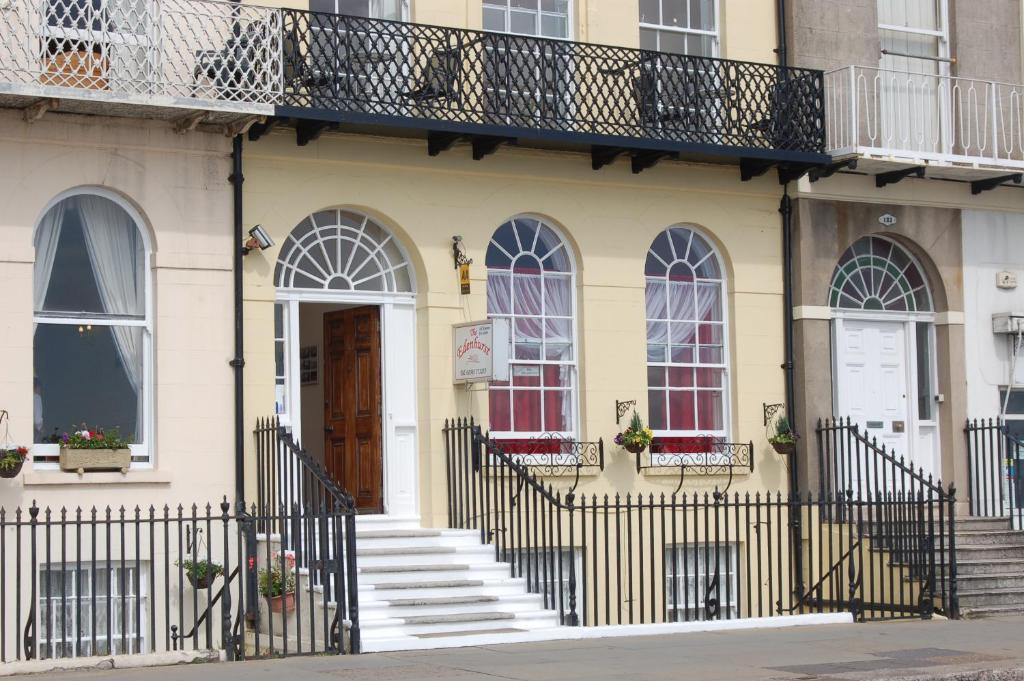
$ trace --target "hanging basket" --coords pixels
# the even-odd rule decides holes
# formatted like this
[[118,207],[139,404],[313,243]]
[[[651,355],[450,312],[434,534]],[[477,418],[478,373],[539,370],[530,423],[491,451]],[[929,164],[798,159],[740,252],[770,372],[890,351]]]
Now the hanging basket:
[[0,478],[10,479],[17,477],[20,473],[24,463],[24,460],[18,461],[15,465],[8,467],[0,468]]
[[796,451],[796,442],[770,442],[773,448],[779,455],[793,455]]
[[634,455],[642,453],[646,448],[646,446],[642,444],[623,444],[623,447],[630,453]]
[[211,587],[217,576],[208,572],[198,577],[190,572],[186,573],[188,580],[194,589],[198,590],[207,589]]

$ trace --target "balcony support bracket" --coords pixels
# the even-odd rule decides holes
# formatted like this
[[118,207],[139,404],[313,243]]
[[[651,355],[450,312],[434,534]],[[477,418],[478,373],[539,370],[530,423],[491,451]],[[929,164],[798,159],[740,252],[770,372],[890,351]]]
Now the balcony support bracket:
[[797,163],[787,163],[778,165],[778,176],[780,185],[785,185],[793,181],[797,181],[806,174],[821,167],[815,164]]
[[882,188],[888,185],[897,183],[910,176],[915,176],[918,178],[924,178],[925,174],[925,166],[916,166],[913,167],[882,173],[875,176],[875,183],[877,188]]
[[201,123],[205,121],[208,115],[206,111],[195,112],[177,120],[173,124],[173,131],[179,134],[195,131]]
[[472,156],[474,160],[478,161],[494,153],[498,148],[504,144],[516,144],[516,138],[496,136],[482,136],[474,136],[471,138],[472,152]]
[[282,121],[280,118],[273,117],[257,122],[248,129],[248,139],[251,143],[257,141],[277,127]]
[[741,180],[748,181],[754,178],[762,176],[769,171],[772,167],[776,165],[776,161],[769,161],[757,159],[741,158],[740,162]]
[[846,169],[853,170],[857,168],[857,158],[850,158],[822,167],[818,167],[811,170],[809,174],[809,178],[811,182],[817,182],[819,179],[831,177],[838,172]]
[[246,134],[255,124],[264,124],[266,121],[266,116],[258,115],[248,116],[239,120],[225,125],[224,128],[224,133],[226,137],[232,138],[237,135]]
[[298,146],[307,146],[309,142],[317,140],[326,129],[337,129],[337,124],[324,121],[306,120],[302,120],[297,123],[296,128],[296,142]]
[[1024,174],[1018,173],[1003,176],[979,180],[971,182],[971,191],[972,195],[977,195],[985,191],[993,190],[1007,182],[1011,182],[1018,185],[1024,180]]
[[622,154],[627,153],[628,149],[621,147],[615,147],[598,145],[594,145],[591,150],[592,162],[592,169],[596,171],[607,165],[611,164]]
[[640,151],[633,154],[631,161],[632,174],[640,174],[643,170],[651,168],[664,159],[679,160],[679,152],[671,152],[665,151],[653,150],[651,151]]
[[60,100],[55,98],[44,98],[23,109],[23,115],[25,122],[31,123],[41,119],[46,112],[56,109],[60,105]]
[[460,139],[461,135],[457,133],[442,132],[436,131],[428,131],[428,154],[431,156],[437,156],[442,152],[448,150]]

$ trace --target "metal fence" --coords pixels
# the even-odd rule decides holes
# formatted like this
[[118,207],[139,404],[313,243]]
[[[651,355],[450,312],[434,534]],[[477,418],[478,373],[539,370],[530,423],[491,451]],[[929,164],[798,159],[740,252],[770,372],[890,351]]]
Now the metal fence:
[[29,84],[113,94],[122,97],[144,97],[147,104],[158,96],[204,100],[210,102],[271,104],[279,102],[282,88],[281,10],[213,0],[161,0],[157,2],[83,2],[79,0],[13,0],[0,11],[0,80],[16,84]]
[[[930,616],[935,609],[953,617],[957,614],[952,497],[924,491],[859,498],[850,490],[838,495],[796,497],[779,494],[673,494],[581,495],[556,489],[558,478],[541,479],[527,462],[517,460],[484,436],[471,420],[457,419],[445,422],[450,527],[479,530],[482,541],[492,543],[497,560],[510,563],[513,575],[525,579],[531,592],[544,594],[545,606],[557,610],[564,623],[590,626],[696,620],[754,618],[816,612],[849,611],[858,619]],[[792,526],[800,526],[800,551],[795,553]]]
[[696,144],[821,153],[824,148],[823,74],[819,71],[523,36],[284,9],[284,105],[351,113],[347,120],[387,118],[476,125],[478,134],[513,135],[519,130]]
[[967,443],[969,487],[971,515],[981,517],[1010,517],[1015,528],[1024,529],[1024,478],[1021,474],[1021,468],[1024,463],[1024,443],[1008,430],[1005,423],[991,418],[969,420],[964,428]]
[[858,66],[852,66],[825,74],[828,148],[831,153],[862,151],[879,156],[920,160],[986,164],[1019,168],[1024,166],[1024,86],[938,75],[911,73]]
[[[150,653],[177,650],[224,650],[228,659],[329,652],[358,652],[358,618],[352,619],[356,581],[353,515],[341,510],[283,507],[276,510],[232,509],[226,498],[218,507],[99,509],[0,509],[0,653],[0,661]],[[294,540],[287,549],[277,535],[258,534],[257,526],[288,527]]]

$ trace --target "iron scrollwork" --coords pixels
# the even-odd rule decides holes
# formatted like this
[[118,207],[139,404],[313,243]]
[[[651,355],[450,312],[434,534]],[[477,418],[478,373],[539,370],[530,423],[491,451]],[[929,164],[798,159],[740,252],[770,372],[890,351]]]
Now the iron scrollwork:
[[650,451],[638,453],[636,457],[636,469],[639,474],[642,470],[663,469],[679,469],[679,481],[675,493],[681,490],[685,476],[688,471],[698,475],[708,476],[727,475],[728,481],[721,494],[725,493],[731,485],[735,471],[740,468],[754,472],[753,442],[736,443],[707,438],[707,446],[696,448],[703,451],[680,451],[674,452],[654,451],[665,448],[655,440]]
[[538,437],[516,442],[513,447],[489,439],[489,446],[499,448],[513,461],[539,477],[549,477],[574,475],[574,481],[568,492],[572,493],[577,487],[583,469],[599,471],[604,469],[604,448],[603,439],[593,442],[584,442],[567,439],[558,434],[550,433]]
[[636,404],[636,400],[620,401],[616,400],[616,425],[619,425],[623,416],[632,408],[634,408]]

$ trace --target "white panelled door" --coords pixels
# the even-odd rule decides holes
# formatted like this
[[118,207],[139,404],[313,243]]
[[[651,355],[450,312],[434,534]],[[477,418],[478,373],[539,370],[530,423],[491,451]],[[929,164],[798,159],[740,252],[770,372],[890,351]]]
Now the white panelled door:
[[908,456],[908,440],[910,409],[907,386],[908,364],[905,323],[868,320],[839,319],[836,328],[837,370],[837,406],[839,414],[849,415],[869,438],[874,438],[898,456]]

